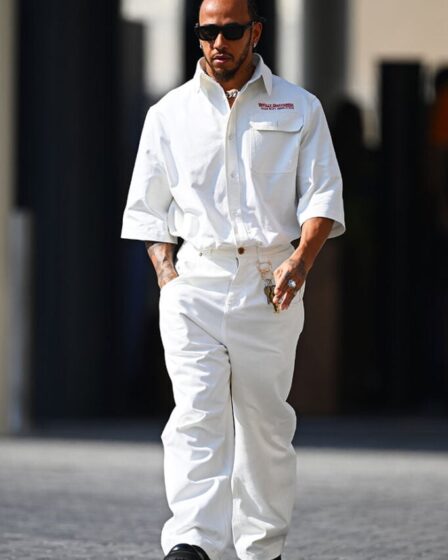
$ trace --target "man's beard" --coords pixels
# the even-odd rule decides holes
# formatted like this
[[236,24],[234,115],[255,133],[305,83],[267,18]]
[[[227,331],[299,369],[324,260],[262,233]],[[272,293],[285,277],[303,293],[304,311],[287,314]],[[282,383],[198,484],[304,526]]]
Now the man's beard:
[[247,43],[243,52],[233,68],[227,70],[225,69],[220,69],[216,70],[212,64],[212,61],[206,60],[207,63],[211,70],[214,77],[216,81],[225,83],[233,79],[237,73],[243,65],[247,58],[250,51],[250,47],[252,36]]

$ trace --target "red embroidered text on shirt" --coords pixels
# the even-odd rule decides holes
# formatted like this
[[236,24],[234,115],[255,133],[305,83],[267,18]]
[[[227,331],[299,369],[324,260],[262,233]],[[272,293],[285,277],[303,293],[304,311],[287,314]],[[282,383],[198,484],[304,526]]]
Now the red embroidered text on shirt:
[[265,110],[273,110],[294,109],[294,104],[292,103],[269,104],[267,104],[269,103],[258,103],[260,109]]

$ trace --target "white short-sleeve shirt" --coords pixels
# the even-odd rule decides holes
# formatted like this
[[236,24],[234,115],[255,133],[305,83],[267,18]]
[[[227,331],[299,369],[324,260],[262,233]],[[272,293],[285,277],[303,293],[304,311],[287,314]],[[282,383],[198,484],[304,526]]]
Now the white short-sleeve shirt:
[[177,243],[177,236],[189,242],[199,250],[222,247],[257,245],[263,247],[282,246],[300,237],[302,223],[313,217],[325,217],[335,220],[329,237],[339,236],[345,230],[341,177],[326,120],[320,102],[309,92],[272,74],[259,55],[255,55],[256,68],[253,75],[240,92],[231,110],[222,87],[204,72],[202,59],[198,64],[194,78],[166,95],[148,110],[142,133],[123,218],[121,238]]

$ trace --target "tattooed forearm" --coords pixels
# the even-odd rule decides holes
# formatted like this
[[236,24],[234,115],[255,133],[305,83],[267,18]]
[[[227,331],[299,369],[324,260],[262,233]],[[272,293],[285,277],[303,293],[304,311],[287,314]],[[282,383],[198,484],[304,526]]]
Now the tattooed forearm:
[[176,245],[170,243],[145,241],[145,245],[147,252],[156,272],[158,280],[159,287],[163,286],[172,279],[177,276],[177,272],[174,266],[174,253]]

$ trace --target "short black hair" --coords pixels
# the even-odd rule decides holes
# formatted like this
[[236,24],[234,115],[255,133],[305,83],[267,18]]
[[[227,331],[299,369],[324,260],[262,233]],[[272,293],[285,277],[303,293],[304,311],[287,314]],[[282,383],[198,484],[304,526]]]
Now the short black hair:
[[[261,16],[260,17],[257,0],[247,0],[247,5],[249,14],[251,21],[257,21],[264,22],[265,20],[266,19]],[[199,8],[201,7],[204,0],[200,0]]]
[[252,21],[262,21],[263,19],[259,14],[258,3],[257,5],[257,0],[247,0],[248,10],[250,17]]

